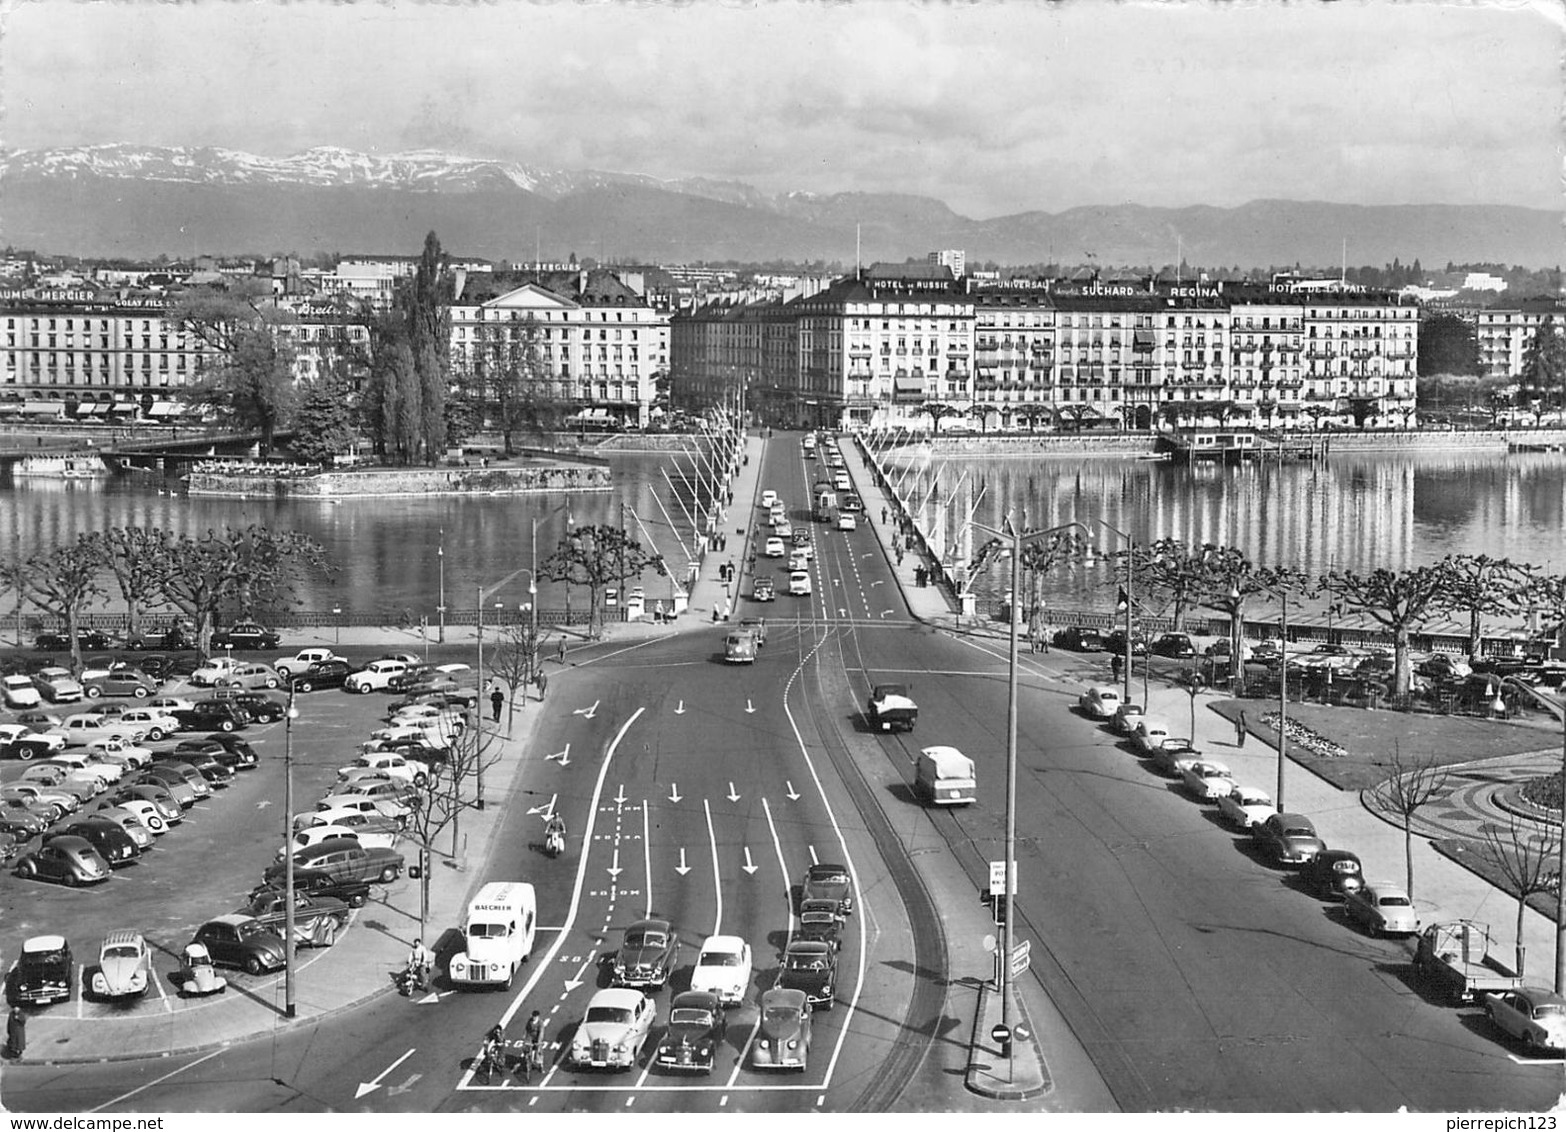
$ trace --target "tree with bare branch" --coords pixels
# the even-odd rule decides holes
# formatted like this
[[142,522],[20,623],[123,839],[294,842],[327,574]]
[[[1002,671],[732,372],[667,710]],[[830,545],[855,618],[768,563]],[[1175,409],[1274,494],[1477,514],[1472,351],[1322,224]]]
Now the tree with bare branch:
[[81,541],[94,550],[103,566],[114,578],[128,611],[128,635],[133,641],[140,637],[141,618],[145,611],[163,605],[166,600],[160,584],[161,568],[168,540],[167,533],[155,528],[127,527],[85,533]]
[[436,839],[449,828],[451,836],[449,858],[454,861],[461,856],[460,819],[464,811],[483,808],[477,789],[484,772],[498,762],[502,752],[500,736],[453,720],[436,729],[434,739],[435,751],[409,750],[409,757],[431,762],[432,776],[413,804],[407,828],[420,847],[421,928],[427,919],[429,898],[429,872]]
[[1533,895],[1553,892],[1560,879],[1556,866],[1559,850],[1559,827],[1542,823],[1525,822],[1514,813],[1508,813],[1508,826],[1503,830],[1491,824],[1483,826],[1485,851],[1517,898],[1517,914],[1515,932],[1515,970],[1519,978],[1525,974],[1524,922],[1528,898]]
[[1397,572],[1382,567],[1363,574],[1350,570],[1335,570],[1320,579],[1321,589],[1339,601],[1347,611],[1363,613],[1387,629],[1393,637],[1394,655],[1393,694],[1400,698],[1408,696],[1412,682],[1410,639],[1414,628],[1436,610],[1448,586],[1451,572],[1445,562],[1430,566],[1421,566]]
[[1449,776],[1447,769],[1439,764],[1435,754],[1416,757],[1404,755],[1398,742],[1394,741],[1394,749],[1388,766],[1390,777],[1375,788],[1382,802],[1400,817],[1405,839],[1406,884],[1409,900],[1414,901],[1414,868],[1412,856],[1412,824],[1414,816],[1423,808],[1445,792]]
[[1442,589],[1435,603],[1436,608],[1467,615],[1469,625],[1467,646],[1470,657],[1480,653],[1482,635],[1481,615],[1503,616],[1516,613],[1525,605],[1532,588],[1534,567],[1504,558],[1494,559],[1485,554],[1475,555],[1449,555],[1441,564],[1448,570]]
[[521,697],[525,705],[527,686],[533,682],[538,668],[538,644],[535,626],[527,622],[519,622],[508,626],[503,630],[500,645],[490,653],[488,664],[491,674],[505,684],[508,692],[507,723],[508,734],[513,722],[520,689]]

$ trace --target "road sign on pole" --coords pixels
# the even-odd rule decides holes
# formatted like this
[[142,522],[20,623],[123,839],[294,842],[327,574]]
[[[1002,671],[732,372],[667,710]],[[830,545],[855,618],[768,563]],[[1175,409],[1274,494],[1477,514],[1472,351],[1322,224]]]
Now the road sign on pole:
[[[995,896],[1003,895],[1006,891],[1005,879],[1006,875],[1006,863],[1002,861],[990,861],[989,866],[990,882],[989,889],[990,895]],[[1016,896],[1017,888],[1017,865],[1013,861],[1011,894]]]
[[1010,969],[1012,976],[1020,976],[1029,968],[1030,960],[1031,941],[1024,940],[1012,949]]

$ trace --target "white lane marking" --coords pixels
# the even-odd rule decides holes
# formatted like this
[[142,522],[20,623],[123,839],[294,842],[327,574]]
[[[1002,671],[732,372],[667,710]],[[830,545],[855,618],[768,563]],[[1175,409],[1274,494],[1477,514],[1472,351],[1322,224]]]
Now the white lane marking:
[[710,805],[704,798],[704,809],[709,835],[713,867],[717,909],[712,934],[721,934],[723,903],[722,886],[715,832],[713,826]]
[[218,1049],[204,1055],[147,1083],[118,1096],[88,1111],[93,1113],[101,1112],[157,1086],[170,1079],[220,1055],[226,1049]]
[[361,1082],[357,1087],[354,1100],[358,1100],[381,1087],[382,1080],[416,1052],[416,1047],[409,1049],[379,1074],[368,1082]]
[[652,872],[650,858],[650,830],[649,807],[645,799],[641,806],[643,817],[644,866],[646,897],[644,918],[651,918],[653,901],[652,892]]

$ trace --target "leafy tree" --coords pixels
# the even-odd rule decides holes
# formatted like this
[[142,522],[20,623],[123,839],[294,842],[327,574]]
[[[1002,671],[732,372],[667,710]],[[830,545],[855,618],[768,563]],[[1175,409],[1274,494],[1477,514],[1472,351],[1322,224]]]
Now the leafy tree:
[[1246,675],[1242,634],[1246,604],[1250,598],[1271,595],[1299,596],[1308,590],[1307,579],[1298,571],[1284,567],[1258,568],[1237,548],[1208,544],[1203,546],[1193,568],[1202,576],[1198,588],[1201,594],[1200,604],[1226,615],[1230,622],[1230,658],[1234,695],[1244,694]]
[[295,402],[293,347],[276,329],[293,317],[265,299],[255,283],[245,281],[228,291],[199,287],[181,298],[170,311],[170,320],[212,348],[199,377],[190,387],[186,396],[192,404],[211,408],[233,428],[259,430],[263,455],[271,452],[275,432],[287,422]]
[[348,453],[359,435],[354,421],[353,392],[342,362],[333,360],[319,377],[303,388],[295,420],[294,435],[290,447],[300,459],[325,465],[335,456]]
[[605,525],[578,528],[562,539],[555,551],[539,564],[539,574],[553,581],[586,586],[589,591],[589,625],[596,626],[599,622],[599,608],[604,589],[611,585],[622,585],[629,578],[638,577],[651,565],[663,573],[662,558],[649,553],[622,528]]
[[939,402],[930,402],[925,404],[924,411],[932,420],[932,435],[939,435],[940,422],[943,418],[960,416],[962,411],[957,406]]
[[422,414],[422,393],[418,386],[412,352],[408,346],[405,327],[394,317],[386,317],[371,327],[371,366],[361,402],[360,420],[378,455],[389,462],[406,465],[415,461],[419,449],[418,422]]
[[1442,592],[1433,607],[1469,615],[1468,655],[1479,656],[1482,638],[1481,615],[1500,616],[1515,613],[1525,605],[1532,586],[1533,575],[1531,565],[1512,563],[1509,559],[1493,559],[1486,555],[1449,555],[1441,564],[1447,571]]
[[1172,607],[1173,626],[1176,631],[1183,631],[1187,611],[1199,602],[1211,584],[1205,554],[1218,548],[1210,543],[1194,551],[1182,540],[1165,537],[1144,548],[1144,557],[1137,567],[1144,591],[1155,591],[1167,598]]
[[80,541],[92,550],[101,565],[112,574],[128,610],[128,630],[133,638],[139,634],[143,611],[163,604],[165,600],[161,585],[162,571],[168,536],[159,529],[128,527],[84,534]]
[[1536,330],[1524,352],[1521,375],[1522,385],[1544,401],[1552,397],[1559,403],[1566,407],[1566,337],[1552,316],[1546,315]]
[[196,538],[185,535],[165,541],[158,582],[167,599],[193,621],[200,651],[209,651],[212,627],[223,608],[234,607],[247,617],[262,605],[275,605],[291,598],[296,583],[309,573],[329,574],[335,571],[320,545],[306,535],[291,531],[277,532],[255,525],[239,530],[225,527],[222,533],[211,530]]
[[1480,354],[1476,332],[1470,323],[1456,315],[1440,313],[1422,321],[1418,329],[1418,348],[1417,371],[1420,378],[1443,374],[1472,376],[1480,373]]
[[97,546],[79,538],[76,542],[57,545],[29,556],[19,563],[9,562],[0,567],[0,573],[12,587],[39,609],[62,620],[70,646],[73,671],[80,672],[82,666],[81,649],[78,634],[81,614],[90,603],[104,595],[101,580],[102,563]]
[[1449,570],[1444,564],[1412,568],[1398,573],[1381,567],[1363,574],[1350,570],[1333,571],[1320,579],[1321,589],[1331,595],[1348,611],[1363,613],[1387,629],[1393,637],[1394,649],[1393,694],[1399,697],[1407,696],[1411,688],[1410,637],[1413,629],[1437,609],[1448,582]]
[[554,401],[552,389],[547,389],[541,351],[541,329],[536,319],[530,315],[525,319],[496,324],[486,324],[484,336],[467,371],[467,380],[462,383],[464,395],[480,406],[480,414],[501,432],[506,455],[513,454],[513,434],[519,430],[553,427],[556,415],[547,411]]
[[447,432],[445,402],[450,383],[449,338],[449,308],[450,286],[438,237],[432,230],[426,237],[419,263],[411,280],[398,294],[398,308],[405,320],[408,347],[413,363],[414,381],[419,392],[419,399],[415,433],[418,439],[418,455],[428,462],[434,463],[445,444]]

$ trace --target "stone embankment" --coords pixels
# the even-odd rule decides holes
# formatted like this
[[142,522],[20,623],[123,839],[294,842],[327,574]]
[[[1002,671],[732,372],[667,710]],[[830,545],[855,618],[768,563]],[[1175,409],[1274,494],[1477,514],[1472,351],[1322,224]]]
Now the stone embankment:
[[[948,435],[921,438],[918,443],[927,444],[932,452],[949,457],[1078,457],[1087,456],[1146,458],[1157,455],[1157,435],[1148,433],[1087,434],[1079,435],[1048,435],[994,436]],[[1453,430],[1420,428],[1413,430],[1335,430],[1314,435],[1327,439],[1331,453],[1368,452],[1427,452],[1469,450],[1506,452],[1512,445],[1560,446],[1566,443],[1566,429],[1536,428]]]
[[249,498],[341,498],[414,495],[478,495],[602,491],[611,489],[611,471],[606,465],[551,462],[518,466],[373,469],[311,473],[307,475],[278,475],[259,470],[195,470],[188,476],[189,494]]

